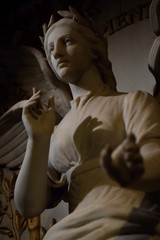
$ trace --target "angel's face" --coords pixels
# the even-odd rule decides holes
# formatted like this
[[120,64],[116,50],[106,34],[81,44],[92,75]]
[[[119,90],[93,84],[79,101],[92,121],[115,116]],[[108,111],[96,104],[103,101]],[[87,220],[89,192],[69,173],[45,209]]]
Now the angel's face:
[[92,52],[88,41],[83,37],[81,33],[74,29],[70,26],[65,25],[61,25],[53,28],[53,31],[49,34],[47,42],[47,50],[50,60],[50,61],[55,72],[62,81],[69,83],[75,83],[81,79],[87,70],[93,63]]

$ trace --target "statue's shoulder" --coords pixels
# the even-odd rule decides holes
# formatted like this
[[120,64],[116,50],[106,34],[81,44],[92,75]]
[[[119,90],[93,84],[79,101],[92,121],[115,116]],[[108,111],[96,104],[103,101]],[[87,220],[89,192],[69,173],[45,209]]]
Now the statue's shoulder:
[[126,94],[125,95],[126,100],[142,101],[147,100],[147,99],[153,101],[155,100],[155,96],[154,98],[149,92],[139,90],[137,91],[130,92]]
[[138,109],[142,109],[142,113],[146,108],[158,109],[159,107],[159,103],[156,98],[149,93],[144,91],[135,91],[126,94],[124,100],[124,106],[125,106],[130,109],[135,109],[137,111]]

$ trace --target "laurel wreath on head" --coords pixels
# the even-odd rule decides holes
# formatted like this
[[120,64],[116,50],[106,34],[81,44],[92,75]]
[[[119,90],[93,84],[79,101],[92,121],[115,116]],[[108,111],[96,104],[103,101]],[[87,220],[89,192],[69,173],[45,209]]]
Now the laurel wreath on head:
[[[85,13],[84,12],[84,16],[83,16],[74,8],[70,6],[68,11],[58,11],[57,13],[64,18],[68,18],[72,19],[79,24],[89,28],[94,34],[98,39],[97,43],[99,43],[97,46],[97,50],[98,48],[100,53],[101,51],[101,59],[99,60],[98,56],[97,59],[97,65],[104,78],[107,79],[105,82],[109,83],[112,89],[116,91],[116,82],[112,69],[111,63],[108,58],[108,44],[107,39],[104,35],[104,27],[100,25],[99,25]],[[46,34],[48,30],[55,22],[54,16],[52,14],[51,16],[48,24],[44,23],[42,26],[43,32],[43,37],[40,37],[41,42],[42,44],[43,49],[44,47],[44,42]]]
[[[68,18],[72,19],[78,23],[85,26],[89,28],[95,33],[96,37],[102,38],[101,39],[106,45],[106,40],[104,36],[104,28],[101,26],[97,25],[97,23],[86,14],[88,13],[84,13],[84,16],[83,16],[74,8],[70,6],[69,7],[69,11],[65,10],[61,11],[57,11],[57,12],[60,16],[64,18]],[[44,41],[46,34],[48,30],[55,22],[54,16],[52,14],[51,16],[48,24],[44,23],[42,26],[43,32],[43,37],[41,36],[39,37],[43,46],[44,46]]]

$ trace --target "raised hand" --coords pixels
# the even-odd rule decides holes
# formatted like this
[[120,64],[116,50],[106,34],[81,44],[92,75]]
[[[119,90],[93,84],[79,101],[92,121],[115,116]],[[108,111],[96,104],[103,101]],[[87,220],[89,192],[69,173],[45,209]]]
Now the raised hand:
[[144,172],[144,169],[143,160],[141,156],[139,147],[136,143],[135,135],[131,134],[113,151],[112,147],[108,145],[105,146],[101,153],[100,160],[101,165],[105,172],[106,172],[115,180],[119,182],[122,186],[126,186],[131,183],[136,179],[142,176]]
[[55,123],[55,114],[54,99],[55,98],[51,97],[48,102],[48,106],[43,106],[41,103],[41,99],[42,93],[40,90],[36,92],[33,88],[33,94],[31,98],[27,101],[26,101],[22,114],[22,119],[29,137],[33,138],[34,139],[41,137],[47,136],[50,137],[53,131]]

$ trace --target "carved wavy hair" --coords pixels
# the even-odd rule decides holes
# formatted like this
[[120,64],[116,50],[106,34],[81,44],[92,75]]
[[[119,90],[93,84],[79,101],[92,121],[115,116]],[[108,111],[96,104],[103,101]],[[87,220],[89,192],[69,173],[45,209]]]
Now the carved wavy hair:
[[116,90],[116,81],[112,70],[112,66],[111,63],[108,58],[108,45],[107,40],[104,36],[103,32],[97,24],[86,16],[85,17],[79,14],[74,8],[70,7],[69,6],[69,11],[58,11],[59,15],[63,17],[62,19],[56,22],[55,23],[54,18],[55,17],[51,16],[48,26],[47,24],[42,25],[44,37],[40,37],[42,43],[44,47],[45,52],[48,62],[50,65],[53,71],[55,72],[55,71],[51,63],[50,54],[48,53],[47,42],[48,37],[55,27],[61,24],[65,25],[70,26],[74,29],[79,31],[87,41],[89,41],[91,49],[95,57],[94,62],[95,60],[95,64],[99,70],[102,78],[103,82],[109,84],[111,88],[111,89]]

